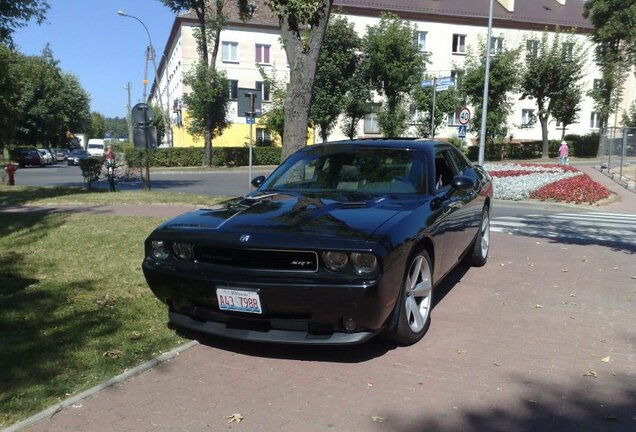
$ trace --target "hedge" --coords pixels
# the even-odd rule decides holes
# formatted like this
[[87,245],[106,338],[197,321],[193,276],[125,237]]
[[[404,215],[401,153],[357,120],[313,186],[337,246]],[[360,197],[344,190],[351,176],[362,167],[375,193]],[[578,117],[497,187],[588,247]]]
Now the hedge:
[[[530,141],[522,143],[490,143],[486,144],[484,155],[484,160],[495,161],[505,159],[530,159],[541,158],[543,145],[541,141]],[[569,155],[580,157],[595,157],[597,154],[599,137],[598,133],[592,133],[584,136],[574,135],[566,135],[565,139],[569,146]],[[549,145],[548,149],[550,158],[557,158],[561,140],[549,140]],[[477,161],[478,159],[479,146],[470,146],[467,155],[470,160]]]
[[[150,166],[159,167],[174,167],[201,166],[203,162],[204,150],[202,147],[179,147],[177,148],[161,148],[149,150],[149,158]],[[245,147],[214,147],[212,153],[212,166],[245,166],[249,165],[249,148]],[[278,165],[281,160],[281,148],[273,147],[253,147],[253,165]],[[144,164],[144,150],[130,149],[125,149],[125,155],[128,167],[140,166]]]

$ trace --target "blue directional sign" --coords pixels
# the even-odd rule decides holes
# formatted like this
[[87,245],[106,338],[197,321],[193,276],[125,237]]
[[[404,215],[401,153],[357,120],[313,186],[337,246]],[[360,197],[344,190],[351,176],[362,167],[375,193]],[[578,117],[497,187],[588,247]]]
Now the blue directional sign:
[[255,124],[255,118],[251,117],[247,116],[249,117],[245,117],[246,123],[247,124]]
[[465,125],[461,125],[459,126],[458,127],[458,138],[465,138],[467,133],[467,126]]
[[421,82],[421,86],[424,87],[428,87],[433,86],[433,80],[424,80]]
[[454,78],[450,76],[446,77],[442,77],[437,79],[437,85],[440,86],[454,86],[455,84]]

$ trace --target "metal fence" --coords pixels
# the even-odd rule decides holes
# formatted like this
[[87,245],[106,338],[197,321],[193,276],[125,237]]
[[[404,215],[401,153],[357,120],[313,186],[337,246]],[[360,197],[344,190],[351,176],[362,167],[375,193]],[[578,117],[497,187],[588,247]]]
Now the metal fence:
[[631,190],[636,191],[636,128],[615,128],[611,127],[604,130],[601,143],[601,171],[605,173],[626,187]]

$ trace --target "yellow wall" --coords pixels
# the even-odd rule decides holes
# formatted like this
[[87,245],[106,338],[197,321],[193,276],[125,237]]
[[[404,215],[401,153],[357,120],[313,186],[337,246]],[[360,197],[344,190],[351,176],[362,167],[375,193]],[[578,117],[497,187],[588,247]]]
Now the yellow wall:
[[[213,146],[218,147],[240,147],[249,145],[250,125],[245,123],[232,123],[222,134],[222,135],[213,139]],[[203,137],[193,138],[187,131],[185,126],[179,127],[173,125],[173,139],[174,147],[203,147],[204,143]],[[307,145],[313,144],[313,129],[310,128],[307,137]],[[259,127],[258,122],[253,126],[253,142],[256,142],[256,129]],[[281,147],[281,142],[279,138],[272,135],[275,146]],[[187,113],[185,119],[187,122]]]

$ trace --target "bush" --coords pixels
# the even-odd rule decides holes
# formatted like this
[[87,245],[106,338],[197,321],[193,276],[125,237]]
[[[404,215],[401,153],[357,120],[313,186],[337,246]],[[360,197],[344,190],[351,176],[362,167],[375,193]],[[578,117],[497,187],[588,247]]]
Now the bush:
[[599,133],[591,133],[585,135],[581,137],[577,140],[572,143],[573,154],[579,157],[596,157],[598,153],[599,140],[600,138]]
[[105,159],[101,158],[91,157],[80,160],[79,164],[84,181],[87,188],[89,190],[93,188],[93,184],[99,180],[102,170],[102,166]]
[[[188,147],[184,148],[162,148],[149,150],[149,165],[155,167],[174,167],[201,166],[203,162],[204,150],[202,147]],[[212,153],[212,165],[217,166],[247,166],[249,163],[249,148],[245,147],[214,147]],[[274,147],[253,147],[253,165],[278,165],[280,162],[282,149]],[[144,150],[126,149],[125,154],[126,160],[129,167],[138,167],[144,165]]]

